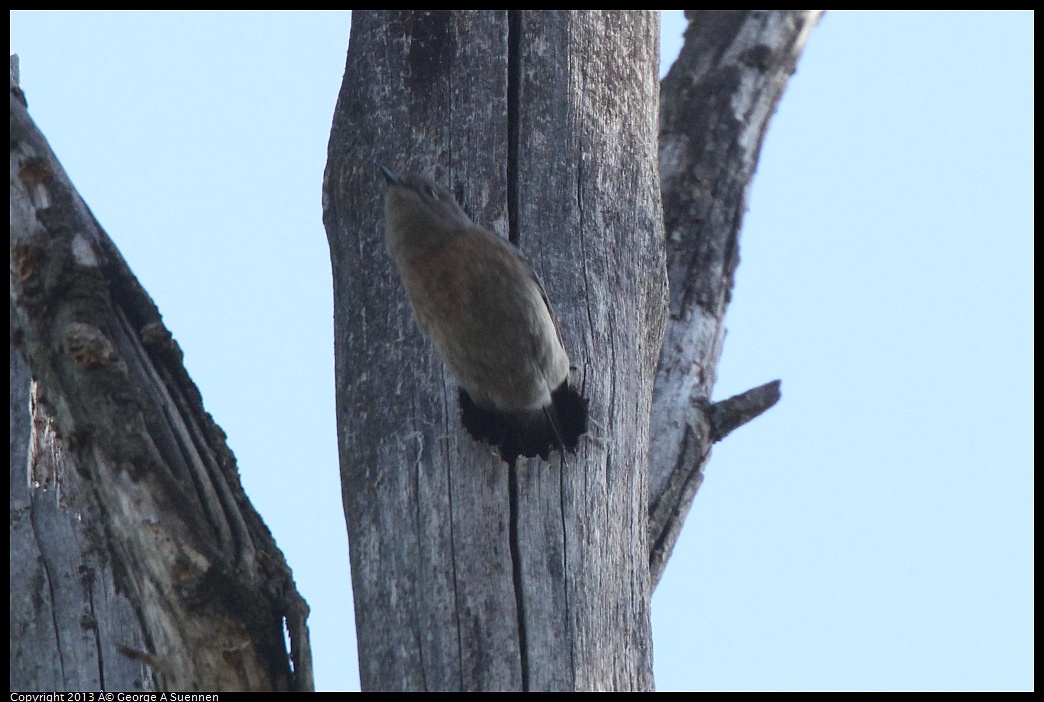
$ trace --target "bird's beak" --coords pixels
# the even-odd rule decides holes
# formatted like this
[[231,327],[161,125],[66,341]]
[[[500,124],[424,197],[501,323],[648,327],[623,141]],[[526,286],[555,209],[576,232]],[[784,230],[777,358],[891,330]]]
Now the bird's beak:
[[378,164],[380,168],[383,173],[385,178],[389,185],[399,185],[401,178],[395,173],[382,164]]

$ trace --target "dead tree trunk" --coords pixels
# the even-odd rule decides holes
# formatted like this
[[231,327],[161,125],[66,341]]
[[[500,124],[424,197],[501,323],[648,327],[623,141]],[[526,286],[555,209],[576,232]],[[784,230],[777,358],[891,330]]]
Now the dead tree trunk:
[[[311,689],[311,666],[305,623],[308,608],[295,590],[290,571],[269,532],[242,491],[234,458],[181,362],[181,352],[154,305],[78,194],[30,116],[11,64],[10,155],[11,247],[10,252],[11,358],[11,690],[65,691],[154,689],[188,691]],[[292,638],[293,667],[284,646],[284,625]]]
[[[337,405],[344,502],[349,531],[363,689],[503,690],[646,689],[652,688],[647,531],[648,415],[666,308],[666,278],[656,162],[657,16],[650,12],[493,12],[355,12],[346,71],[332,129],[324,193],[325,217],[334,272]],[[452,190],[473,220],[512,239],[542,279],[574,366],[573,379],[590,399],[593,428],[576,455],[506,465],[465,433],[460,424],[455,385],[413,320],[383,240],[383,182],[377,162],[396,170],[426,172]]]
[[[768,121],[819,12],[693,12],[684,53],[662,86],[658,167],[653,164],[656,26],[648,12],[355,13],[345,79],[334,119],[324,191],[324,211],[334,271],[338,424],[345,509],[349,530],[363,689],[651,689],[649,601],[700,482],[711,445],[779,399],[778,380],[718,404],[710,401],[738,253],[738,235],[749,186]],[[473,219],[509,238],[534,264],[556,309],[579,380],[590,398],[596,428],[575,457],[505,466],[462,432],[454,399],[454,383],[415,326],[382,241],[382,183],[375,164],[429,173],[451,188]],[[664,255],[672,292],[666,300]],[[664,177],[662,221],[658,173]]]
[[[336,295],[338,412],[345,507],[350,531],[363,686],[382,689],[651,689],[649,601],[697,488],[712,444],[778,399],[778,382],[716,404],[710,401],[747,193],[767,124],[818,12],[693,12],[684,53],[661,87],[659,145],[656,138],[655,19],[650,13],[355,13],[348,70],[334,121],[324,196]],[[180,363],[180,353],[154,306],[77,195],[30,118],[11,74],[11,689],[309,689],[311,682],[303,603],[270,536],[240,490],[233,458]],[[472,218],[516,242],[543,279],[595,420],[577,455],[506,466],[461,430],[454,384],[413,322],[382,242],[379,160],[397,169],[427,171],[452,189]],[[294,643],[292,671],[281,641],[284,618]]]

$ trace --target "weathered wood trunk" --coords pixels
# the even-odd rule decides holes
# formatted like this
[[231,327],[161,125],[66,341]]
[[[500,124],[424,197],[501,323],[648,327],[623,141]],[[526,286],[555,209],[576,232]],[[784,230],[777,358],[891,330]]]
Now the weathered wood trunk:
[[[10,292],[12,341],[11,550],[12,690],[268,690],[311,689],[312,683],[305,618],[308,612],[279,549],[242,490],[234,458],[183,366],[180,350],[153,304],[75,189],[28,113],[12,67],[10,112],[11,208]],[[284,625],[292,638],[294,668],[284,646]],[[37,385],[30,394],[29,372]]]
[[[332,130],[324,193],[324,212],[334,272],[337,405],[344,501],[349,531],[363,689],[645,690],[652,688],[647,531],[648,415],[666,308],[666,280],[656,161],[658,17],[652,12],[490,12],[354,12],[348,63]],[[507,465],[467,435],[460,424],[455,383],[415,324],[383,240],[383,183],[377,161],[399,171],[423,171],[451,189],[474,221],[512,239],[542,279],[573,362],[573,379],[591,401],[592,430],[577,454]]]

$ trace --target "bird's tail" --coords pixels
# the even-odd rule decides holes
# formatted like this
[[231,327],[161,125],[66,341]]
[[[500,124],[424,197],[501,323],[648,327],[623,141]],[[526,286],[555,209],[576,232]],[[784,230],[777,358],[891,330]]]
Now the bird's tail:
[[588,401],[565,381],[551,394],[551,404],[538,410],[511,413],[479,407],[462,387],[459,393],[463,424],[473,438],[497,446],[502,459],[511,464],[519,456],[533,457],[538,456],[546,460],[552,450],[566,450],[575,452],[580,436],[587,432]]

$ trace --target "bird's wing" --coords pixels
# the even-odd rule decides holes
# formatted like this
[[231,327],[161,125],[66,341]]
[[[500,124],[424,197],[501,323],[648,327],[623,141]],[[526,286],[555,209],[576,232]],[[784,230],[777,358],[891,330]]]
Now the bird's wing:
[[547,309],[549,315],[551,319],[558,341],[560,347],[564,349],[564,345],[554,311],[540,280],[533,269],[529,266],[529,272],[532,280],[535,284]]

